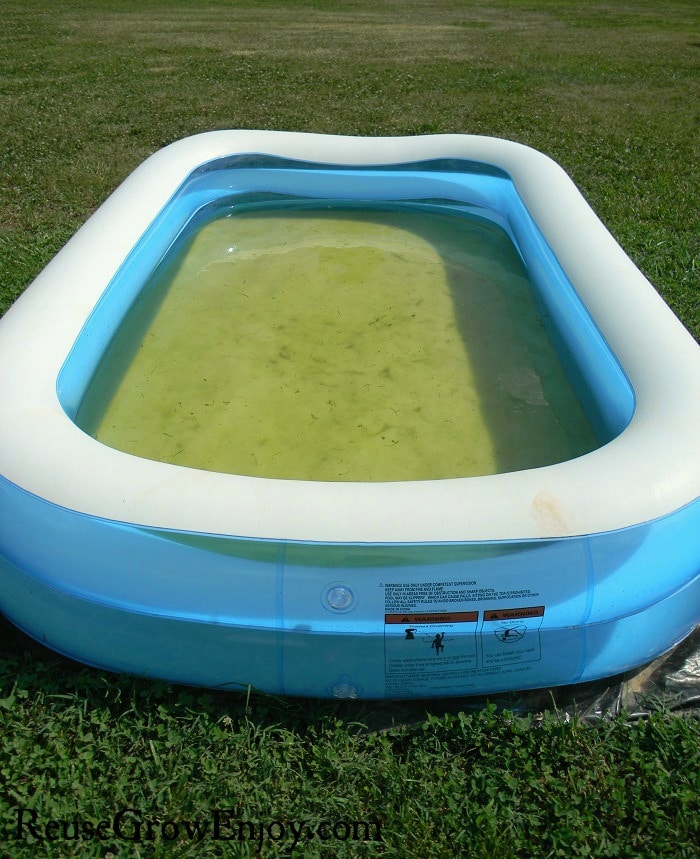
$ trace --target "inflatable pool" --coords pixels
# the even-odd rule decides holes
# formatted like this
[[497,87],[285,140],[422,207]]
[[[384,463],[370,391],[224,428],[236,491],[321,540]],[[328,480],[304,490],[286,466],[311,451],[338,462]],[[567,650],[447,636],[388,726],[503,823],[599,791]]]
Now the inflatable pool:
[[308,696],[393,698],[468,695],[582,682],[626,671],[670,649],[700,621],[700,457],[700,349],[599,221],[562,169],[543,154],[513,142],[463,135],[368,139],[279,132],[221,131],[188,138],[153,155],[103,204],[0,321],[0,610],[20,628],[53,649],[94,666],[187,684]]

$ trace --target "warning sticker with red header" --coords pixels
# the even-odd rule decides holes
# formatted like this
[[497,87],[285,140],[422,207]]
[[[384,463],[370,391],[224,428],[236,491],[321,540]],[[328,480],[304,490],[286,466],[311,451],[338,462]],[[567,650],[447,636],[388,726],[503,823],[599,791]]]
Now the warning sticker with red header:
[[481,638],[482,663],[485,668],[525,663],[541,659],[541,649],[540,630],[545,612],[545,606],[485,610],[480,628]]
[[478,612],[474,611],[467,612],[434,612],[406,614],[385,614],[385,624],[391,624],[395,623],[399,624],[410,623],[422,624],[431,623],[458,623],[463,622],[472,623],[478,621]]
[[[506,673],[531,671],[528,666],[542,658],[540,631],[545,613],[545,605],[524,600],[539,596],[526,588],[499,591],[493,588],[481,588],[471,579],[451,582],[385,583],[384,635],[386,691],[388,695],[443,694],[466,691],[485,674],[502,675]],[[522,603],[511,608],[506,603],[510,600]],[[477,604],[467,610],[469,603]]]
[[524,618],[543,617],[545,610],[544,606],[538,606],[527,608],[513,608],[493,610],[488,610],[484,612],[484,621],[507,620],[520,619]]
[[466,673],[474,670],[478,664],[477,633],[479,613],[475,611],[385,613],[385,669],[387,692],[398,694],[419,689],[434,690],[437,694],[442,689],[450,690],[459,684]]

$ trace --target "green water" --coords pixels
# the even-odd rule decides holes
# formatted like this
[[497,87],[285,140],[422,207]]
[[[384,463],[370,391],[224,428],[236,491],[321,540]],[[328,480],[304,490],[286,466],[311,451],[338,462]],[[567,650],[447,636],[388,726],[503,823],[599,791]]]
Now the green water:
[[378,481],[431,479],[490,474],[550,464],[578,456],[599,445],[546,334],[535,305],[527,275],[509,238],[502,230],[478,219],[415,211],[320,209],[249,212],[218,217],[198,229],[144,290],[120,328],[96,372],[77,417],[78,424],[105,444],[143,457],[196,468],[254,476],[336,481]]

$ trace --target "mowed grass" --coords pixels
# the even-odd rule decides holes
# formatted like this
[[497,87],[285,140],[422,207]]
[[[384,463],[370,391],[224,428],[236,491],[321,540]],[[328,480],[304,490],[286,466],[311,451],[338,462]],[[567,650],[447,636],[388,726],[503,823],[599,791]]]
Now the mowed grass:
[[269,128],[359,135],[391,135],[464,132],[501,136],[529,144],[553,156],[571,174],[604,222],[692,332],[700,336],[698,305],[698,114],[700,41],[697,4],[692,0],[649,0],[632,4],[546,0],[414,0],[282,2],[278,0],[137,0],[58,0],[50,4],[3,0],[0,39],[0,308],[4,310],[94,208],[152,151],[182,136],[216,128]]
[[[696,719],[659,713],[629,725],[622,719],[591,725],[559,719],[556,714],[518,716],[489,704],[477,710],[462,709],[454,702],[428,702],[424,705],[314,702],[205,692],[107,675],[36,654],[2,664],[0,708],[0,770],[5,790],[0,813],[0,838],[9,857],[171,856],[300,857],[435,857],[440,859],[510,857],[697,857],[700,785],[700,725]],[[218,811],[253,824],[261,839],[230,826],[216,836],[213,821]],[[67,837],[47,838],[46,823],[68,821]],[[96,827],[104,820],[104,840],[86,836],[86,820]],[[133,810],[115,830],[114,818],[123,808]],[[18,820],[36,822],[37,840],[26,825],[18,830]],[[352,823],[370,823],[353,837]],[[294,849],[293,825],[303,833]],[[198,822],[202,838],[191,835]]]
[[[440,0],[200,2],[196,0],[53,0],[3,0],[0,15],[0,313],[5,309],[121,180],[155,149],[189,134],[219,128],[263,128],[374,135],[468,132],[511,138],[548,152],[571,174],[603,221],[695,336],[700,336],[698,304],[698,70],[700,26],[696,1],[615,3],[559,0]],[[42,820],[111,820],[122,807],[159,821],[209,820],[214,809],[230,809],[240,818],[264,823],[381,820],[381,842],[303,837],[291,856],[553,857],[558,856],[695,857],[700,823],[699,722],[662,713],[631,726],[620,720],[592,727],[550,715],[543,719],[440,702],[406,705],[288,701],[262,696],[219,695],[120,677],[73,665],[4,630],[0,674],[1,853],[11,856],[290,856],[290,830],[270,829],[262,843],[190,839],[185,828],[154,830],[154,839],[49,839],[14,838],[18,808],[34,809]]]

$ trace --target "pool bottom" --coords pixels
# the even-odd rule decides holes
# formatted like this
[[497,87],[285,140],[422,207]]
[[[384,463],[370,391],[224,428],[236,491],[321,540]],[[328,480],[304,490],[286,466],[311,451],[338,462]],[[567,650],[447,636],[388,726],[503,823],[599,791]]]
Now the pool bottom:
[[318,481],[393,481],[441,479],[514,471],[569,460],[600,446],[551,342],[532,285],[513,243],[503,229],[475,215],[442,213],[438,207],[420,204],[361,206],[335,201],[325,207],[303,203],[221,206],[183,237],[147,284],[119,328],[86,393],[75,422],[105,445],[149,459],[229,474]]

